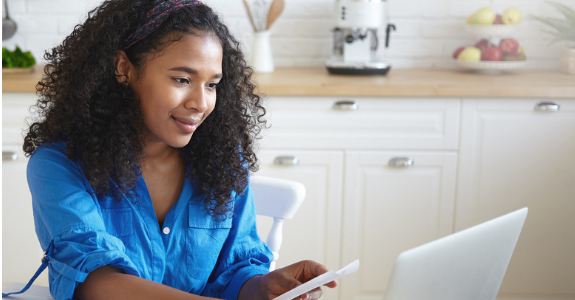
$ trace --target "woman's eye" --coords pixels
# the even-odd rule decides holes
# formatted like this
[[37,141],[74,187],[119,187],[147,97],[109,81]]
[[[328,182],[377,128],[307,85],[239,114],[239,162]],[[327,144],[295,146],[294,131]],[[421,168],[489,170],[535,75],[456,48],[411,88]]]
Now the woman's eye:
[[180,84],[189,84],[189,80],[185,78],[174,78],[175,81]]
[[211,83],[207,86],[212,89],[216,89],[218,85],[217,83]]

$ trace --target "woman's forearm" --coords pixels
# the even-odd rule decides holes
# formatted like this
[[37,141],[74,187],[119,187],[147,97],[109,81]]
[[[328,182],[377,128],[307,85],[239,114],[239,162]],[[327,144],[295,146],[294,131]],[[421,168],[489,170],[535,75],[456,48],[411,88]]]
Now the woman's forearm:
[[178,300],[189,300],[214,299],[191,294],[165,285],[135,276],[122,273],[114,267],[105,266],[97,269],[91,272],[83,283],[79,284],[75,291],[74,298],[80,300],[132,300],[159,300],[163,299]]
[[262,275],[258,275],[251,278],[246,281],[240,290],[238,297],[238,300],[268,300],[269,298],[268,296],[262,288]]

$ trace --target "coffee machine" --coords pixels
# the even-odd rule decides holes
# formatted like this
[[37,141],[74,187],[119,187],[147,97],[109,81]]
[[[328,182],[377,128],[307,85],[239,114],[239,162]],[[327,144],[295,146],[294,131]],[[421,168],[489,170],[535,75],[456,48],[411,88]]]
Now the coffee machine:
[[330,74],[353,75],[385,75],[391,68],[390,64],[378,58],[376,52],[380,46],[380,42],[377,34],[377,30],[385,26],[386,30],[385,43],[386,49],[389,45],[389,41],[391,30],[395,30],[395,25],[387,23],[387,19],[386,0],[336,0],[336,26],[333,30],[333,49],[331,58],[326,62],[326,66]]

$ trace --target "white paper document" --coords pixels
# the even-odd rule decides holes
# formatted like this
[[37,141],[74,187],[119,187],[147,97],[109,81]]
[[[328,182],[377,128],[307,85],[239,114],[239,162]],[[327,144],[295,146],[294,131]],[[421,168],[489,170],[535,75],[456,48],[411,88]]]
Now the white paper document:
[[[7,299],[30,300],[54,300],[49,291],[49,287],[38,286],[32,285],[27,291],[21,294],[11,295],[2,299],[9,300]],[[16,292],[21,290],[25,285],[24,283],[12,283],[2,289],[2,293]]]
[[341,269],[337,271],[329,271],[281,295],[273,299],[275,300],[290,300],[323,285],[346,275],[356,272],[359,268],[359,258]]

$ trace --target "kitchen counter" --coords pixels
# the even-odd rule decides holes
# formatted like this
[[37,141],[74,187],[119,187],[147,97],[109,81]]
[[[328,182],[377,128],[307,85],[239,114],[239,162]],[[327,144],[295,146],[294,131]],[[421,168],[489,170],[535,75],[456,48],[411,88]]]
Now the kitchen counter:
[[[312,68],[278,68],[272,73],[258,73],[255,77],[260,86],[260,91],[269,96],[346,96],[399,97],[495,97],[518,98],[575,98],[575,76],[558,72],[529,70],[521,71],[515,73],[489,74],[466,72],[455,70],[407,69],[393,69],[385,76],[352,76],[330,75],[325,68],[319,67]],[[42,73],[41,66],[37,66],[35,73],[18,75],[3,75],[2,86],[2,92],[35,92],[35,85],[40,79]]]
[[329,75],[325,68],[278,68],[275,72],[266,74],[257,74],[257,80],[260,84],[263,92],[271,96],[400,96],[410,97],[414,96],[433,97],[502,97],[525,98],[575,98],[575,76],[558,72],[542,71],[522,71],[515,73],[493,74],[472,73],[455,70],[407,69],[393,69],[385,76],[351,76]]

